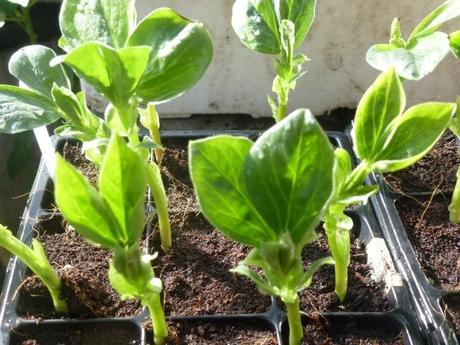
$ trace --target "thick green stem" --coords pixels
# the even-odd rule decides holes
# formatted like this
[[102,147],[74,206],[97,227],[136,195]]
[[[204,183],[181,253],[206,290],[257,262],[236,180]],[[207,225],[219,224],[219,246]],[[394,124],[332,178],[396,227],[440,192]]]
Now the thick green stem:
[[165,252],[169,250],[172,244],[170,224],[169,220],[168,205],[167,197],[162,179],[160,170],[156,164],[153,162],[146,165],[148,181],[154,200],[157,211],[159,222],[159,226],[161,241],[161,247]]
[[61,292],[62,284],[59,277],[47,259],[42,246],[39,242],[34,240],[31,248],[26,245],[15,237],[12,234],[6,227],[0,225],[0,245],[15,255],[41,279],[48,289],[52,298],[56,311],[63,314],[68,313],[68,309],[67,302],[61,298]]
[[[282,120],[286,117],[287,113],[287,101],[282,100],[284,101],[279,100],[278,103],[277,113],[275,117],[276,122],[278,122]],[[287,93],[289,92],[288,90]]]
[[143,300],[143,304],[147,306],[149,310],[151,316],[154,339],[154,343],[157,345],[161,345],[165,344],[168,336],[168,331],[164,313],[161,303],[160,296],[159,294],[152,293],[148,298]]
[[457,172],[457,180],[449,207],[449,216],[450,222],[455,223],[460,223],[460,166]]
[[289,345],[300,345],[301,341],[303,337],[303,331],[301,319],[300,309],[298,296],[293,303],[285,303],[287,308],[288,320],[290,333],[289,334]]

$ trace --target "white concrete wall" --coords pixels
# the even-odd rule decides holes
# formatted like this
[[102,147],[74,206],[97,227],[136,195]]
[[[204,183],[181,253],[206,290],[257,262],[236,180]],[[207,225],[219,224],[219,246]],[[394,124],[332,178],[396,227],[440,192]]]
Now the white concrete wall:
[[[317,116],[339,107],[355,107],[361,96],[379,73],[365,62],[365,54],[370,45],[388,41],[390,22],[395,17],[400,17],[403,33],[406,38],[416,23],[443,1],[431,0],[318,0],[317,9],[317,16],[309,37],[300,50],[313,60],[306,64],[308,72],[299,82],[297,88],[291,97],[290,108],[309,107]],[[270,57],[250,51],[241,44],[232,29],[230,23],[233,0],[136,0],[140,19],[155,8],[165,6],[171,7],[183,15],[206,23],[214,39],[215,45],[215,56],[212,64],[204,77],[196,87],[185,95],[159,108],[163,114],[177,115],[195,113],[248,113],[258,116],[271,116],[266,101],[266,94],[270,92],[273,73]],[[430,100],[440,100],[451,101],[460,93],[460,62],[449,56],[432,75],[419,82],[406,82],[409,104]],[[460,19],[449,24],[450,29],[460,29]]]

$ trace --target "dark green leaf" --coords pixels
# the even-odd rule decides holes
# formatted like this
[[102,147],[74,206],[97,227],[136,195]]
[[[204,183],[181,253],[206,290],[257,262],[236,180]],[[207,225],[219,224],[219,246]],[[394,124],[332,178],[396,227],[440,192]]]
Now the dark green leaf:
[[119,235],[118,241],[130,245],[134,245],[140,238],[142,234],[145,222],[144,211],[144,203],[147,185],[144,163],[137,153],[133,150],[118,136],[114,136],[109,145],[101,169],[99,183],[100,192],[107,203],[121,226],[122,231]]
[[49,124],[57,120],[61,115],[51,100],[41,94],[14,86],[4,85],[0,85],[0,132],[5,133],[17,133],[29,130]]
[[279,23],[280,19],[277,13],[272,0],[236,0],[233,7],[232,20],[232,26],[243,44],[250,49],[267,54],[278,54],[281,49],[279,35]]
[[451,50],[458,60],[459,58],[460,60],[460,31],[458,31],[451,33],[449,36],[450,46]]
[[63,66],[59,65],[51,67],[50,64],[51,60],[56,57],[56,55],[53,50],[47,47],[39,45],[32,45],[20,49],[10,58],[9,65],[9,70],[11,74],[30,88],[50,97],[53,84],[64,87],[69,88],[71,87],[71,83]]
[[164,102],[179,96],[191,88],[201,79],[212,59],[213,49],[211,36],[203,24],[191,21],[181,16],[169,8],[162,8],[154,11],[140,22],[136,29],[129,38],[127,44],[129,46],[138,46],[142,45],[151,47],[151,52],[147,68],[136,91],[136,95],[146,102],[152,101],[157,103]]
[[274,233],[254,208],[246,193],[243,180],[243,168],[245,159],[252,145],[251,141],[245,138],[226,136],[218,136],[190,142],[189,150],[191,175],[196,194],[204,214],[210,222],[225,234],[234,240],[254,246],[258,246],[261,242],[277,239]]
[[96,42],[90,42],[82,45],[68,53],[64,58],[64,62],[68,64],[91,85],[99,92],[103,94],[117,107],[126,107],[130,98],[133,94],[146,68],[151,48],[144,46],[124,48],[116,50]]
[[252,147],[245,164],[244,174],[246,187],[250,198],[255,207],[269,225],[279,235],[289,231],[295,244],[303,245],[305,239],[314,228],[323,214],[334,191],[333,180],[333,169],[335,162],[334,152],[326,135],[309,110],[302,109],[293,113],[263,134]]
[[136,13],[134,6],[134,0],[64,0],[62,6],[59,20],[62,33],[64,37],[66,44],[72,48],[76,48],[82,44],[92,41],[96,41],[115,48],[122,48],[126,41],[135,24]]
[[388,128],[384,145],[379,151],[372,162],[372,169],[377,172],[390,172],[402,169],[414,163],[422,157],[432,148],[442,135],[447,128],[456,110],[456,103],[434,103],[428,103],[420,104],[410,108],[402,115],[395,119]]
[[362,160],[372,160],[380,148],[379,143],[383,134],[392,120],[404,111],[406,101],[404,92],[401,81],[393,68],[392,68],[381,74],[363,96],[358,106],[354,123],[353,134],[354,149],[358,156]]
[[120,227],[109,207],[96,190],[77,169],[68,163],[59,155],[57,155],[56,182],[56,190],[55,192],[57,205],[67,221],[74,227],[76,231],[89,240],[108,248],[116,248],[119,244],[117,236],[120,232]]

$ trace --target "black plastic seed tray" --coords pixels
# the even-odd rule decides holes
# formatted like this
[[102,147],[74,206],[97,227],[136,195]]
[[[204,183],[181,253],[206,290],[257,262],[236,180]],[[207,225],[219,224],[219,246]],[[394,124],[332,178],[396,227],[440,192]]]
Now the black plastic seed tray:
[[[120,338],[129,339],[129,344],[144,345],[151,344],[151,338],[142,327],[149,314],[144,310],[136,317],[80,320],[62,319],[34,321],[23,319],[17,315],[18,299],[16,295],[27,272],[26,267],[13,256],[9,263],[2,292],[0,308],[0,344],[7,345],[21,344],[25,339],[65,332],[67,337],[63,344],[83,344],[90,340],[99,344],[117,344]],[[314,322],[323,322],[333,329],[370,329],[377,328],[386,330],[388,333],[403,334],[404,345],[417,345],[427,343],[420,331],[420,326],[416,319],[408,293],[415,288],[411,285],[407,286],[401,281],[389,288],[389,294],[393,309],[388,312],[330,312],[314,315],[303,314],[305,326]],[[191,325],[208,323],[220,326],[227,324],[246,325],[271,332],[276,337],[278,344],[288,344],[288,330],[285,312],[276,299],[272,299],[272,304],[267,306],[267,311],[261,314],[215,315],[183,317],[169,317],[170,322],[186,323]],[[52,184],[42,159],[36,176],[17,236],[25,243],[30,244],[34,234],[33,226],[39,218],[49,216],[49,211],[44,208],[52,196],[48,190]],[[376,243],[375,239],[383,238],[370,204],[348,211],[355,221],[356,233],[365,244]],[[246,136],[256,138],[259,133],[252,131],[182,131],[162,133],[164,138],[183,138],[194,139],[222,133]],[[335,146],[342,147],[352,152],[345,135],[331,131],[328,135]],[[65,139],[55,140],[56,147],[61,147]],[[71,334],[78,334],[78,342],[70,340]],[[380,260],[388,260],[389,256],[381,255]],[[396,260],[397,267],[401,265],[400,260]],[[420,309],[420,303],[414,304]],[[421,320],[424,325],[427,320]],[[392,262],[386,262],[391,266]],[[396,272],[391,271],[392,276]]]
[[[380,225],[381,230],[386,240],[399,271],[403,276],[408,286],[418,316],[425,332],[429,337],[431,344],[441,344],[456,345],[460,344],[454,331],[449,325],[444,314],[445,309],[442,303],[443,298],[451,296],[452,292],[443,291],[433,286],[424,273],[415,253],[397,209],[396,204],[401,198],[427,196],[431,196],[432,192],[408,194],[404,196],[392,192],[387,185],[382,176],[372,175],[370,178],[370,183],[379,185],[381,192],[370,199],[373,206]],[[445,195],[448,199],[451,196]]]

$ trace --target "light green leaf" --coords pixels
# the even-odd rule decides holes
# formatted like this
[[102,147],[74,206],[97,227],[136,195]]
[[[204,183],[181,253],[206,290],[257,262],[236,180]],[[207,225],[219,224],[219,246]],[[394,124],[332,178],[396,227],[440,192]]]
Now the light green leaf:
[[309,110],[300,108],[263,134],[251,148],[245,163],[244,172],[245,183],[250,199],[258,211],[269,225],[279,236],[286,232],[290,233],[294,243],[301,246],[314,228],[325,211],[334,192],[333,179],[333,170],[335,162],[334,152],[328,138]]
[[404,110],[406,102],[405,94],[400,80],[394,69],[391,68],[380,75],[363,96],[358,106],[356,114],[352,133],[353,137],[354,149],[358,157],[362,160],[372,160],[380,148],[378,144],[383,134],[392,120],[402,113]]
[[61,115],[51,100],[44,96],[36,92],[9,85],[0,85],[0,132],[13,134],[29,130],[49,124],[57,120]]
[[70,81],[64,68],[60,65],[52,67],[50,65],[51,60],[56,57],[56,55],[53,50],[47,47],[39,45],[32,45],[20,49],[11,56],[9,63],[9,70],[11,74],[30,88],[50,97],[53,84],[64,87],[69,88],[71,87]]
[[452,52],[458,60],[459,58],[460,60],[460,31],[455,31],[457,32],[454,32],[449,35],[450,47]]
[[227,136],[220,136],[192,141],[189,146],[190,172],[197,198],[205,216],[211,223],[231,239],[254,246],[258,245],[264,241],[275,240],[275,235],[253,207],[248,197],[243,184],[243,172],[244,162],[252,143],[248,138]]
[[96,190],[77,169],[68,163],[59,155],[57,155],[56,180],[55,179],[56,189],[55,193],[57,205],[67,221],[74,227],[76,231],[89,240],[107,248],[116,248],[119,244],[118,239],[118,235],[121,231],[120,227],[109,207]]
[[100,191],[104,199],[110,207],[120,226],[122,231],[119,235],[118,241],[121,243],[123,241],[125,245],[134,245],[141,237],[144,227],[145,220],[144,213],[144,205],[147,183],[144,163],[138,154],[127,145],[124,140],[117,136],[113,136],[111,140],[104,158],[100,173],[99,184]]
[[411,44],[413,41],[431,34],[440,28],[442,24],[456,17],[460,16],[460,0],[448,0],[441,5],[432,12],[420,22],[413,31],[410,36],[408,40],[408,44]]
[[278,291],[276,289],[272,288],[270,284],[267,280],[260,276],[254,271],[253,271],[247,266],[243,264],[239,264],[238,266],[230,270],[230,272],[236,273],[246,277],[255,283],[260,293],[267,295],[271,295],[274,296],[278,295]]
[[391,25],[390,44],[393,45],[398,48],[404,48],[406,45],[406,43],[402,38],[401,30],[399,20],[398,18],[394,18],[394,19]]
[[74,48],[91,41],[96,41],[105,44],[114,48],[122,48],[135,25],[136,18],[136,14],[134,6],[134,0],[64,0],[61,9],[59,21],[63,36],[67,45]]
[[402,169],[414,163],[422,157],[432,148],[442,135],[449,125],[452,118],[456,110],[456,103],[437,103],[433,102],[420,104],[410,108],[402,115],[393,120],[383,137],[386,138],[380,150],[376,155],[372,163],[372,170],[378,172],[390,172]]
[[236,0],[233,7],[232,18],[232,27],[244,45],[250,49],[266,54],[278,54],[281,49],[281,45],[279,35],[279,23],[281,18],[279,16],[279,9],[276,9],[272,0]]
[[179,96],[194,86],[201,78],[212,60],[213,52],[212,39],[205,26],[201,23],[192,21],[185,18],[168,8],[162,8],[154,11],[140,22],[136,29],[129,38],[127,44],[129,46],[138,46],[143,45],[151,47],[151,52],[147,68],[136,91],[136,95],[146,102],[153,102],[158,103],[165,102]]
[[126,107],[138,84],[147,66],[149,56],[151,48],[144,46],[124,48],[116,50],[99,43],[91,42],[82,45],[68,53],[64,58],[64,62],[74,68],[78,74],[82,77],[98,91],[108,98],[116,107]]
[[302,278],[303,284],[302,282],[301,289],[303,289],[308,288],[311,284],[314,275],[322,266],[327,265],[334,265],[334,259],[331,257],[325,257],[316,260],[310,264],[308,268],[305,272]]
[[6,0],[7,2],[11,2],[10,3],[19,5],[25,8],[26,7],[28,6],[29,2],[29,0]]
[[371,47],[368,51],[366,57],[367,62],[373,67],[383,72],[393,66],[401,77],[410,80],[419,80],[433,71],[449,52],[449,41],[447,35],[441,32],[435,32],[431,34],[418,39],[413,45],[409,45],[405,48],[399,48],[390,44],[378,44]]

